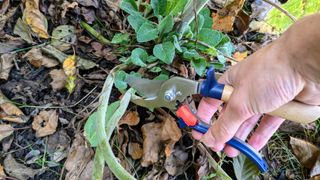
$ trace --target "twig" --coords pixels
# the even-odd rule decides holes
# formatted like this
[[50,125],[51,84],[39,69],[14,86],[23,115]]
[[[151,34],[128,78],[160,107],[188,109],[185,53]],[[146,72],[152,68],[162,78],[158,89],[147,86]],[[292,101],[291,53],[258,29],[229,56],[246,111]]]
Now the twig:
[[262,0],[265,2],[273,6],[280,11],[290,18],[293,22],[296,22],[297,19],[291,14],[287,11],[277,4],[268,0]]

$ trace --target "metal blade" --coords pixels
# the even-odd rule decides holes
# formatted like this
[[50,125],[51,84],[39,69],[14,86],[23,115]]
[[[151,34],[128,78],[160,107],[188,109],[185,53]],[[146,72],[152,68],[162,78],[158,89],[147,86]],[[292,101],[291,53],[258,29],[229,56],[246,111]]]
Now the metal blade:
[[125,80],[129,85],[131,87],[137,90],[139,94],[140,95],[144,98],[150,98],[157,97],[159,90],[160,92],[161,86],[165,81],[166,80],[151,80],[143,78],[141,78],[129,75]]

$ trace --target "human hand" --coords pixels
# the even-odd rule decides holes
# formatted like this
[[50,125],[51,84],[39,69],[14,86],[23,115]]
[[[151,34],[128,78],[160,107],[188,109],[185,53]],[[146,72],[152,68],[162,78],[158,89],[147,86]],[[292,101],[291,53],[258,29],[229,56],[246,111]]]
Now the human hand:
[[[304,73],[308,74],[309,72],[298,72],[296,67],[300,57],[295,57],[291,54],[285,51],[288,42],[284,37],[256,52],[245,60],[230,68],[219,80],[219,82],[233,86],[234,90],[228,102],[224,107],[217,121],[214,122],[206,134],[202,136],[198,132],[193,132],[193,136],[197,139],[199,139],[215,151],[221,151],[224,147],[224,150],[228,156],[232,157],[236,156],[240,152],[229,146],[225,146],[226,142],[235,136],[243,140],[245,140],[253,129],[263,113],[271,112],[286,103],[294,99],[307,104],[316,105],[320,105],[320,98],[318,95],[320,91],[320,86],[304,76]],[[284,120],[275,116],[264,115],[259,125],[248,140],[248,143],[257,150],[260,150],[267,142],[272,135],[278,128]],[[204,98],[200,103],[197,114],[204,121],[209,122],[212,116],[222,102],[208,98]]]

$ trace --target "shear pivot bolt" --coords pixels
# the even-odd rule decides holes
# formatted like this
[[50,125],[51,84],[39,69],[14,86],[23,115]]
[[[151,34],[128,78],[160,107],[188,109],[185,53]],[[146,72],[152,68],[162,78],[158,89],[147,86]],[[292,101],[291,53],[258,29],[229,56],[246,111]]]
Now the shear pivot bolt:
[[174,100],[175,100],[176,96],[176,94],[171,90],[164,93],[166,94],[164,96],[165,100],[170,102]]

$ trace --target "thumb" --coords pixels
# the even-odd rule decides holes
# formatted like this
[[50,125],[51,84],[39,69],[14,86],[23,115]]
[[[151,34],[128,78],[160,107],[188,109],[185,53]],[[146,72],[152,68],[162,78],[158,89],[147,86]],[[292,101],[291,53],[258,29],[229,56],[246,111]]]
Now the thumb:
[[230,140],[236,133],[242,123],[253,115],[250,111],[249,104],[251,103],[247,103],[248,99],[245,91],[240,91],[239,89],[235,89],[225,107],[225,111],[219,116],[218,120],[214,122],[208,132],[202,137],[201,141],[211,148],[215,151],[221,151],[224,147],[226,142]]

